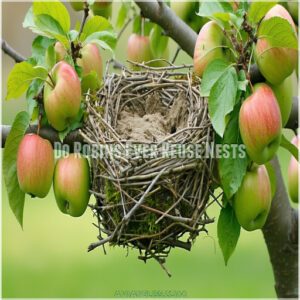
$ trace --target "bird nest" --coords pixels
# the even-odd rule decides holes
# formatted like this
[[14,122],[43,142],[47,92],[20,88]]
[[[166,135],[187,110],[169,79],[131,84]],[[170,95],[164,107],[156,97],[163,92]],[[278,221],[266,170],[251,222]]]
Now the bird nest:
[[96,203],[90,205],[97,218],[96,226],[99,231],[98,241],[89,246],[89,250],[105,244],[136,248],[140,250],[139,258],[145,261],[151,258],[156,259],[162,266],[171,249],[177,247],[190,250],[192,243],[201,231],[206,231],[205,225],[212,222],[206,212],[213,179],[213,159],[207,153],[207,146],[214,140],[213,131],[208,114],[207,99],[200,96],[198,79],[192,77],[188,66],[169,66],[161,68],[142,67],[140,71],[133,72],[124,68],[120,74],[112,74],[106,73],[103,86],[96,96],[86,95],[86,119],[81,133],[85,141],[93,149],[91,157],[92,175],[92,192],[96,199]]

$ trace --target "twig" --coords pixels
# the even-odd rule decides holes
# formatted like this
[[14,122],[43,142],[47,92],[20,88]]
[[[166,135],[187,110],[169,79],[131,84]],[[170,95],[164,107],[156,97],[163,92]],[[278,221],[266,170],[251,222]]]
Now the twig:
[[119,40],[126,29],[128,25],[129,25],[132,20],[132,18],[129,18],[124,25],[120,31],[117,36],[117,40]]
[[5,40],[1,39],[2,49],[4,53],[5,53],[13,59],[14,59],[16,63],[22,62],[26,60],[26,58],[20,54],[8,44]]
[[84,13],[81,24],[78,36],[79,38],[80,36],[81,35],[85,24],[89,14],[89,7],[87,1],[84,1],[83,6],[84,4],[84,11],[83,11]]
[[172,60],[172,64],[174,64],[181,49],[181,47],[177,47],[176,51]]

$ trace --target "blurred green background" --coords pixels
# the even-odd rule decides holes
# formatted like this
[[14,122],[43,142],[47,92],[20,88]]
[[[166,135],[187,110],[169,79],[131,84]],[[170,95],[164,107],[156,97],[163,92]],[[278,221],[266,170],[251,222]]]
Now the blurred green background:
[[[157,263],[149,261],[146,265],[137,259],[138,251],[130,251],[127,258],[125,249],[107,247],[107,256],[99,248],[87,254],[87,246],[96,240],[97,232],[92,223],[96,220],[88,209],[83,217],[77,219],[61,214],[56,206],[53,191],[44,199],[33,199],[26,197],[24,216],[24,230],[21,229],[9,207],[6,191],[2,180],[2,297],[36,297],[40,298],[61,297],[114,297],[118,291],[159,291],[173,294],[178,292],[187,297],[275,297],[273,273],[261,231],[249,233],[242,230],[237,248],[227,267],[225,267],[217,239],[216,223],[208,226],[209,234],[201,234],[191,252],[180,250],[172,250],[167,262],[167,267],[173,275],[169,279]],[[22,29],[22,20],[31,3],[2,3],[2,15],[3,37],[16,49],[25,56],[30,55],[30,46],[34,35],[28,30]],[[2,101],[2,124],[11,124],[16,113],[27,107],[24,100]],[[14,63],[8,56],[2,54],[2,99],[5,99],[7,75]],[[125,61],[126,40],[131,29],[130,25],[119,42],[116,56],[119,61]],[[283,173],[286,181],[287,165],[290,156],[286,151],[280,150],[279,155]],[[192,63],[191,59],[181,52],[176,63]],[[217,218],[219,214],[219,206],[213,205],[208,214]],[[81,19],[81,14],[70,10],[74,24]],[[119,3],[114,5],[113,15],[115,20]],[[172,42],[171,55],[175,52],[176,46]],[[293,135],[289,131],[287,136]],[[104,59],[110,55],[105,54]]]

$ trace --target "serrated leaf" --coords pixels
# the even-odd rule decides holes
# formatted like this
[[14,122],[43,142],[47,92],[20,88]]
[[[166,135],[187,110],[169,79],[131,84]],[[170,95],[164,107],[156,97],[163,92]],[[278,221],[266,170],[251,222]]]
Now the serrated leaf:
[[11,130],[6,140],[3,157],[3,172],[4,180],[6,188],[8,194],[9,204],[15,216],[22,227],[23,227],[23,214],[25,198],[25,193],[20,189],[17,176],[17,172],[16,165],[18,148],[21,140],[22,139],[27,128],[30,120],[29,115],[25,112],[20,112],[16,117],[11,128]]
[[218,221],[217,229],[219,245],[222,251],[225,263],[226,266],[229,259],[233,253],[236,247],[240,234],[240,226],[237,220],[233,209],[230,205],[226,205],[226,207],[221,209],[220,215]]
[[208,97],[210,93],[210,91],[212,87],[215,83],[226,70],[229,66],[229,63],[223,60],[219,59],[215,60],[214,60],[205,68],[203,76],[200,87],[201,96],[204,97]]
[[113,28],[110,22],[105,18],[101,16],[93,16],[92,18],[88,19],[84,27],[81,35],[80,38],[81,41],[85,41],[89,36],[95,33],[102,32],[112,32]]
[[248,13],[248,20],[253,23],[258,23],[273,6],[277,4],[278,1],[273,1],[265,2],[257,1],[255,2],[253,1],[250,6]]
[[117,37],[116,37],[115,33],[110,32],[106,31],[101,31],[103,32],[96,32],[92,34],[87,37],[83,44],[85,45],[89,43],[96,43],[101,47],[112,52],[115,49],[117,41]]
[[62,29],[64,33],[65,33],[69,32],[70,28],[70,17],[67,9],[66,8],[60,1],[53,0],[50,2],[34,2],[33,5],[33,12],[34,16],[41,15],[48,15],[54,19],[55,19]]
[[298,42],[297,37],[290,23],[286,20],[282,18],[278,17],[274,17],[267,20],[262,21],[259,27],[258,32],[258,39],[267,39],[270,47],[265,50],[266,51],[273,47],[283,48],[298,49]]
[[239,130],[239,124],[238,120],[239,116],[239,107],[237,106],[231,116],[231,118],[226,128],[222,142],[222,147],[228,147],[227,153],[223,153],[222,157],[218,158],[218,166],[221,185],[226,196],[229,199],[237,192],[247,171],[248,159],[245,148],[242,141]]
[[32,81],[37,78],[44,80],[46,79],[48,75],[47,70],[41,67],[35,67],[27,62],[20,62],[22,63],[15,64],[13,68],[8,77],[7,86],[7,93],[6,100],[19,98],[28,88]]
[[154,25],[150,33],[150,44],[151,50],[153,54],[156,58],[162,58],[168,46],[168,43],[169,39],[167,36],[163,35],[162,28],[158,25]]
[[237,91],[237,75],[236,71],[233,67],[229,67],[225,71],[214,84],[211,89],[210,94],[208,101],[209,114],[212,122],[213,127],[217,134],[222,138],[226,127],[226,118],[229,113],[233,110],[235,104]]

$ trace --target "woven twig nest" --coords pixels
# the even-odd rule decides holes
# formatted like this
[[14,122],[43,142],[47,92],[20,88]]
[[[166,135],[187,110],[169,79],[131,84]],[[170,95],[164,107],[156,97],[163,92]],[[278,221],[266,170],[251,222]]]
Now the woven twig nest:
[[[96,198],[96,203],[91,206],[97,217],[99,233],[98,242],[91,244],[89,250],[108,242],[115,245],[138,248],[140,252],[139,258],[145,260],[153,258],[162,263],[172,247],[180,247],[189,250],[193,241],[206,224],[212,222],[206,213],[212,180],[213,159],[209,156],[201,157],[195,155],[193,145],[205,145],[213,141],[213,132],[208,114],[207,100],[199,95],[199,81],[192,78],[187,67],[170,66],[158,69],[145,67],[135,73],[124,68],[120,74],[110,74],[106,72],[104,85],[95,98],[87,97],[86,103],[87,115],[82,134],[86,142],[95,148],[104,150],[101,157],[93,155],[91,159],[93,184],[92,191]],[[181,146],[191,146],[190,155],[182,151]]]

